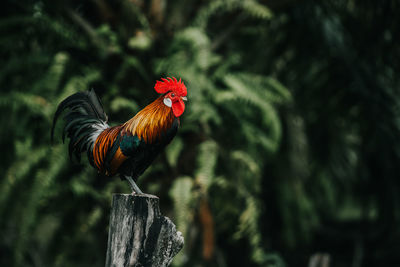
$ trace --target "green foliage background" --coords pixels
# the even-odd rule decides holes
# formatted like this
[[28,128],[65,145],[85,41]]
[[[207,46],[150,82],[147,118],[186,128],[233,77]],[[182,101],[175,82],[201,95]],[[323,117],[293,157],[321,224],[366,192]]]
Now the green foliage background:
[[62,1],[37,0],[9,1],[2,3],[0,23],[0,110],[1,118],[0,137],[0,266],[103,266],[105,261],[111,193],[130,191],[128,185],[117,178],[112,179],[99,175],[84,161],[80,164],[69,161],[66,146],[59,141],[50,146],[49,130],[56,107],[69,94],[94,88],[101,98],[112,124],[123,123],[156,97],[153,87],[156,80],[166,76],[181,77],[187,85],[189,99],[178,136],[138,182],[143,190],[160,196],[163,213],[173,219],[185,237],[185,248],[173,261],[173,266],[306,266],[315,253],[328,253],[331,266],[400,266],[400,144],[399,140],[400,120],[399,62],[400,48],[400,2],[395,0],[382,1],[366,0],[283,1],[227,0],[206,1],[192,0],[124,0]]

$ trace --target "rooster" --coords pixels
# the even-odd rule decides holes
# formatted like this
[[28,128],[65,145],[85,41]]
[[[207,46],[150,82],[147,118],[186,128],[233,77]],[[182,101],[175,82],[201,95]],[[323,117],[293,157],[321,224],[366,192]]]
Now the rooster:
[[121,179],[126,179],[129,183],[134,194],[143,194],[135,182],[138,178],[148,167],[165,146],[169,144],[176,134],[180,123],[179,117],[183,114],[185,107],[184,103],[187,99],[187,89],[182,81],[173,78],[163,78],[155,84],[154,88],[157,93],[162,94],[158,98],[136,114],[133,118],[120,125],[112,127],[108,126],[108,118],[104,111],[100,100],[93,90],[85,92],[79,92],[70,96],[60,103],[55,113],[51,133],[51,140],[53,140],[54,130],[57,120],[63,111],[68,110],[64,118],[65,124],[62,135],[63,143],[66,135],[70,140],[69,145],[69,155],[71,159],[74,154],[79,161],[82,152],[87,152],[88,159],[91,165],[101,173],[111,177],[119,173]]

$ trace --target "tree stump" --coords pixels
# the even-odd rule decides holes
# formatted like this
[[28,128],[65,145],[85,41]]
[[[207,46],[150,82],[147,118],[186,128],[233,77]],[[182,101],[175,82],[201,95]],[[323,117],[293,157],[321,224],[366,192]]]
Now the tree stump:
[[112,202],[106,260],[106,267],[120,267],[135,266],[156,267],[168,266],[171,262],[173,258],[182,248],[184,243],[184,239],[181,233],[177,231],[175,226],[170,219],[161,215],[159,207],[159,198],[153,195],[143,194],[138,195],[122,194],[114,194]]

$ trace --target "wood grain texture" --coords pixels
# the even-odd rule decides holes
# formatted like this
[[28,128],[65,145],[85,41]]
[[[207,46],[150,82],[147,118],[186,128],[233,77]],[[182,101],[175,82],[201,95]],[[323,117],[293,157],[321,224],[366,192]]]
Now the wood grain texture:
[[182,249],[184,242],[182,234],[176,230],[176,227],[169,218],[162,216],[159,209],[159,200],[156,196],[144,194],[139,195],[121,194],[114,194],[112,204],[106,260],[106,267],[116,267],[139,266],[160,267],[169,265],[176,254]]

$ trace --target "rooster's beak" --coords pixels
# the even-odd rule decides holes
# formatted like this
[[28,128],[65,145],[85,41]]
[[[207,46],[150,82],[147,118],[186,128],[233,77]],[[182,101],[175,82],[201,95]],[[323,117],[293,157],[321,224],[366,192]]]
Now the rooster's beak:
[[185,96],[180,98],[184,101],[187,101],[187,97]]

